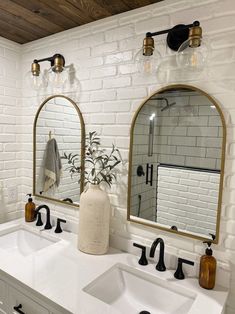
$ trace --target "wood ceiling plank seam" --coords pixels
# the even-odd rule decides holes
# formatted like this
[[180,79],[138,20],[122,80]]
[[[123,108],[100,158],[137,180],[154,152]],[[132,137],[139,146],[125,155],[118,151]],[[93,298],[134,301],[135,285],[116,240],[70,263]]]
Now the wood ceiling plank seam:
[[94,21],[93,19],[88,18],[88,16],[86,16],[86,12],[80,10],[72,4],[67,0],[53,0],[54,2],[54,4],[51,3],[51,1],[48,5],[53,6],[56,11],[62,13],[75,22],[77,25],[78,26]]
[[0,9],[1,9],[8,12],[13,14],[13,15],[22,17],[22,19],[23,19],[30,22],[35,25],[39,25],[46,30],[50,30],[52,34],[53,33],[59,32],[63,30],[62,28],[47,20],[43,18],[39,17],[34,13],[14,3],[9,0],[0,0]]
[[6,38],[6,35],[3,35],[7,33],[8,35],[7,39],[12,40],[15,42],[22,44],[27,42],[28,40],[29,39],[17,33],[18,34],[16,34],[13,28],[9,28],[9,25],[5,25],[0,19],[0,34],[4,34],[0,36],[2,36]]
[[31,35],[31,34],[24,30],[19,28],[18,26],[10,24],[0,19],[0,23],[1,27],[3,27],[7,30],[13,34],[15,34],[17,37],[18,35],[27,40],[28,39],[30,38],[30,35],[32,39],[30,40],[35,40],[35,36]]
[[53,34],[98,20],[117,14],[148,5],[159,2],[163,0],[87,0],[0,0],[0,19],[2,27],[0,34],[1,36],[19,43],[24,43],[39,39]]
[[163,1],[164,0],[134,0],[130,1],[126,0],[122,0],[124,3],[125,1],[125,3],[130,5],[131,9],[135,9],[143,7],[149,5]]
[[110,11],[111,15],[119,14],[130,10],[129,6],[121,0],[120,1],[112,0],[95,0],[96,3],[99,3],[99,5],[105,7]]
[[16,35],[13,35],[9,33],[8,34],[6,38],[6,31],[4,31],[0,30],[0,37],[2,37],[14,42],[19,44],[23,44],[29,42],[24,40],[26,39],[20,39],[17,35],[17,39],[15,36]]
[[53,5],[52,7],[49,5],[51,1],[46,0],[29,0],[31,1],[25,0],[11,0],[15,3],[36,14],[41,17],[53,22],[55,24],[61,27],[65,30],[69,28],[75,27],[78,25],[77,24],[60,12],[57,11]]
[[0,19],[4,20],[7,23],[11,24],[11,21],[18,25],[19,25],[20,28],[25,28],[25,30],[33,34],[37,34],[37,38],[40,36],[47,36],[52,33],[49,33],[43,29],[38,26],[36,28],[35,25],[25,20],[18,16],[16,16],[6,11],[0,10]]
[[21,35],[27,40],[31,41],[36,40],[38,39],[38,35],[33,32],[34,31],[29,31],[25,28],[16,23],[13,22],[15,21],[8,20],[10,19],[5,20],[3,15],[1,14],[1,10],[0,13],[0,19],[1,23],[4,23],[7,27],[8,25],[8,31],[14,28],[16,37],[18,35],[16,34]]
[[73,5],[80,10],[82,10],[89,13],[90,18],[94,20],[101,19],[112,15],[112,12],[101,6],[94,0],[66,0],[69,2]]

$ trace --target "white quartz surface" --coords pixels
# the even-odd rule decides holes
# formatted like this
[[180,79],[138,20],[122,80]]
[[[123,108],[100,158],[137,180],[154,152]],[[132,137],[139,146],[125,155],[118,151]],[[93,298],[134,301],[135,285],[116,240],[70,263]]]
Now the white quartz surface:
[[87,255],[76,249],[77,235],[71,233],[65,232],[58,235],[54,233],[54,229],[41,231],[42,227],[35,227],[35,223],[25,224],[21,219],[13,222],[2,224],[0,227],[0,235],[9,227],[19,224],[25,225],[29,229],[37,230],[38,233],[49,234],[54,237],[60,237],[61,240],[41,250],[25,256],[8,252],[0,247],[0,269],[4,272],[14,277],[28,287],[36,291],[62,307],[66,310],[65,313],[82,314],[104,314],[108,313],[113,314],[121,314],[110,306],[95,298],[83,291],[84,287],[116,263],[122,263],[139,269],[143,271],[162,278],[171,284],[175,285],[180,289],[182,286],[197,294],[196,300],[193,305],[188,314],[221,314],[227,298],[228,292],[222,287],[216,286],[214,290],[206,290],[199,287],[197,278],[187,278],[184,280],[176,280],[173,275],[174,271],[170,270],[163,272],[156,271],[154,262],[146,266],[139,266],[137,256],[111,248],[107,254],[101,256]]

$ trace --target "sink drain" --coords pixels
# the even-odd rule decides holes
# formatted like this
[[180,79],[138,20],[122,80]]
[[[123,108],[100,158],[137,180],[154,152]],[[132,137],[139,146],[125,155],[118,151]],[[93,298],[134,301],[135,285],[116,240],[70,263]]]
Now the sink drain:
[[139,312],[139,314],[152,314],[148,311],[144,311],[146,310]]

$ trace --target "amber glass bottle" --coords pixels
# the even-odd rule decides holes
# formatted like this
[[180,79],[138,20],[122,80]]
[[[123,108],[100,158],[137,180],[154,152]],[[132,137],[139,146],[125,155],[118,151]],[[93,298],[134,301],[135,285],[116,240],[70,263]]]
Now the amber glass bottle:
[[28,201],[25,205],[25,221],[27,222],[31,222],[35,220],[35,207],[36,207],[34,202],[33,201],[31,197],[31,194],[26,194],[30,196],[29,197]]
[[215,285],[216,273],[216,259],[212,256],[213,252],[211,248],[212,241],[207,241],[203,243],[207,243],[208,247],[205,252],[206,254],[201,257],[200,262],[199,282],[199,283],[202,288],[209,289],[213,289]]

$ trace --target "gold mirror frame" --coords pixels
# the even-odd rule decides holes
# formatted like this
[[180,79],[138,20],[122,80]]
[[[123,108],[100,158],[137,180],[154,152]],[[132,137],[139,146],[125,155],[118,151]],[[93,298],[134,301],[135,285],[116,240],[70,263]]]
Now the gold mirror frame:
[[85,145],[85,126],[82,114],[79,108],[75,102],[68,97],[63,95],[53,95],[44,100],[37,111],[34,119],[33,130],[33,195],[37,197],[38,198],[45,199],[50,201],[57,202],[61,204],[75,207],[79,207],[79,205],[59,200],[46,196],[44,196],[36,194],[36,126],[39,115],[42,109],[47,102],[54,98],[58,97],[63,98],[69,101],[74,107],[78,115],[80,121],[81,127],[81,167],[80,188],[80,193],[82,193],[84,189],[84,167]]
[[220,116],[222,124],[223,130],[223,135],[221,161],[221,171],[219,187],[218,204],[217,210],[216,227],[216,237],[213,243],[218,244],[219,240],[220,221],[222,200],[222,195],[224,175],[225,159],[226,137],[226,128],[225,119],[221,109],[217,102],[209,94],[202,90],[196,87],[190,85],[180,84],[173,84],[162,88],[154,92],[146,99],[141,103],[134,116],[132,120],[130,132],[129,157],[128,182],[128,187],[127,210],[127,220],[131,222],[137,223],[148,227],[155,228],[160,230],[187,237],[203,241],[208,241],[208,238],[191,234],[186,232],[180,231],[176,231],[165,227],[159,226],[154,222],[149,222],[146,220],[143,222],[137,219],[133,218],[130,213],[131,197],[132,168],[133,146],[133,140],[135,123],[138,115],[143,106],[148,102],[151,97],[157,94],[173,89],[187,89],[199,92],[203,95],[207,97],[215,106]]

